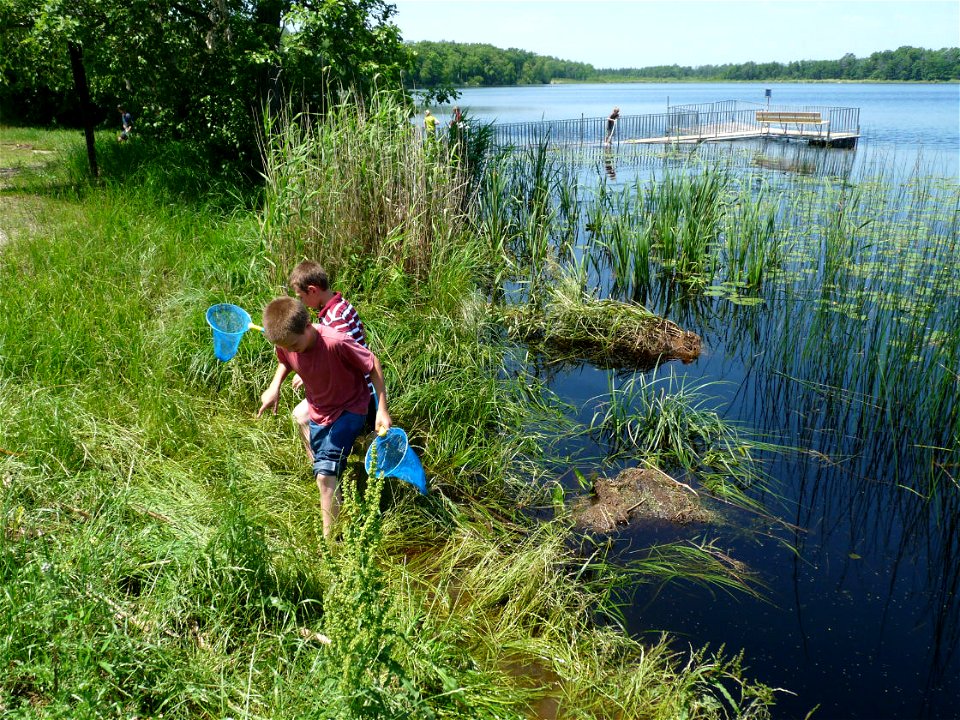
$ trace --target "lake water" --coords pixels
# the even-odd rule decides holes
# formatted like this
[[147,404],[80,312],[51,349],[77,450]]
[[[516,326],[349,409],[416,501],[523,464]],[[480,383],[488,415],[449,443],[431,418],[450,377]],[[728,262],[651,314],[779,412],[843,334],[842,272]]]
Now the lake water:
[[[606,117],[614,105],[620,107],[622,115],[665,114],[668,105],[682,105],[733,100],[761,104],[765,103],[765,89],[771,89],[771,103],[794,106],[860,107],[861,138],[858,155],[862,158],[878,157],[887,166],[910,166],[921,156],[947,174],[960,177],[960,85],[956,84],[748,84],[744,83],[714,84],[657,84],[560,85],[463,89],[459,103],[476,119],[504,123],[598,117]],[[439,111],[442,120],[444,111],[442,107]]]
[[[767,435],[833,457],[831,464],[801,453],[777,458],[769,469],[778,482],[775,499],[764,498],[770,511],[796,528],[785,535],[781,527],[745,518],[734,527],[698,528],[694,537],[707,537],[758,573],[765,586],[762,600],[677,584],[653,591],[642,587],[632,596],[627,618],[630,631],[639,635],[665,630],[677,637],[677,648],[725,645],[727,652],[743,649],[749,676],[796,694],[781,694],[774,718],[803,718],[818,705],[814,718],[960,718],[960,544],[959,485],[932,501],[908,489],[910,473],[920,472],[903,448],[933,442],[957,443],[957,438],[938,437],[938,428],[918,426],[906,441],[892,442],[874,428],[859,427],[869,412],[838,414],[827,397],[787,379],[762,341],[784,331],[769,311],[733,309],[722,313],[688,313],[672,308],[668,316],[704,337],[704,355],[687,367],[671,362],[654,373],[722,383],[713,387],[723,416]],[[846,173],[892,166],[911,168],[920,161],[929,172],[954,182],[960,175],[960,85],[870,84],[624,84],[466,89],[458,102],[475,118],[513,122],[606,116],[615,104],[623,114],[663,113],[668,105],[736,100],[763,102],[765,88],[772,88],[774,104],[859,107],[862,138],[857,150],[818,150],[818,162],[844,167]],[[586,364],[551,369],[550,386],[589,420],[598,399],[608,394],[610,372]],[[655,541],[690,539],[690,531],[661,527],[624,534],[619,540],[624,556]],[[609,181],[622,184],[650,171],[650,167],[621,162],[620,169]],[[845,349],[827,345],[820,350],[825,357]],[[947,470],[957,486],[956,464]],[[960,378],[960,366],[948,369]]]

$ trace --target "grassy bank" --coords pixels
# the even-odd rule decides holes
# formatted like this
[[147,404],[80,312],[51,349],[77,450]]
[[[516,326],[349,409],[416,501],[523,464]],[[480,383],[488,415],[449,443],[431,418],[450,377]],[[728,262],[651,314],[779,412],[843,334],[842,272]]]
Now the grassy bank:
[[[771,692],[744,680],[739,660],[701,651],[682,659],[662,641],[643,645],[620,632],[608,597],[626,578],[596,554],[585,558],[566,518],[536,524],[516,510],[541,501],[536,458],[540,438],[528,429],[559,421],[532,378],[504,371],[504,354],[477,288],[500,271],[497,246],[470,229],[464,177],[441,149],[412,144],[388,107],[332,119],[325,127],[278,128],[265,194],[240,191],[215,177],[187,148],[100,140],[103,182],[93,185],[76,180],[83,159],[79,136],[68,154],[7,177],[0,212],[0,455],[0,711],[5,717],[330,718],[363,717],[764,717]],[[257,421],[252,416],[276,360],[264,339],[249,334],[230,364],[215,361],[202,311],[213,302],[232,301],[254,312],[279,293],[287,267],[304,255],[320,259],[337,273],[336,283],[358,307],[386,370],[394,421],[408,430],[421,452],[435,491],[424,499],[395,484],[359,483],[363,470],[354,462],[346,474],[343,541],[331,546],[322,541],[317,492],[287,413]]]

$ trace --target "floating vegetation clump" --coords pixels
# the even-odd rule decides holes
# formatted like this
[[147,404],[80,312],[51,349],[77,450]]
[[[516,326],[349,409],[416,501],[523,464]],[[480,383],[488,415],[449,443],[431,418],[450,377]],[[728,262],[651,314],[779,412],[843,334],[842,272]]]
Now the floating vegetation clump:
[[609,533],[626,524],[642,521],[657,521],[684,525],[692,523],[709,523],[712,519],[712,514],[702,502],[700,496],[689,486],[675,480],[662,471],[654,467],[644,468],[628,468],[622,471],[614,478],[601,478],[594,481],[592,494],[580,500],[573,508],[573,518],[576,526],[598,532]]
[[652,313],[641,305],[609,299],[598,299],[588,295],[572,280],[555,284],[549,291],[549,299],[541,310],[530,303],[505,310],[504,318],[511,337],[523,342],[543,344],[557,360],[578,358],[591,360],[605,366],[649,368],[668,360],[678,359],[686,363],[698,358],[701,350],[701,338],[693,332],[685,331],[673,322]]
[[600,445],[606,446],[609,460],[620,458],[638,459],[648,466],[669,471],[696,483],[717,498],[738,506],[760,510],[760,504],[749,494],[751,490],[765,488],[768,480],[757,455],[767,451],[779,452],[784,449],[759,440],[723,418],[711,405],[713,401],[704,391],[713,383],[693,383],[671,372],[667,375],[649,380],[637,373],[617,388],[612,378],[606,399],[598,403],[589,429]]

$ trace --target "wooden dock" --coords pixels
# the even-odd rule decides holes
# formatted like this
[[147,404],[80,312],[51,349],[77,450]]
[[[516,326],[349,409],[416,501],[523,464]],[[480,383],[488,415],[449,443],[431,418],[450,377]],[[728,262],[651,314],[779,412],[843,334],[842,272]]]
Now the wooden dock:
[[775,139],[800,140],[806,141],[810,144],[828,147],[854,147],[859,136],[859,132],[833,132],[826,130],[819,131],[802,128],[794,128],[772,129],[768,127],[759,127],[752,129],[745,129],[735,126],[700,127],[696,133],[620,140],[621,144],[695,144],[705,142],[719,142],[758,138]]
[[[667,113],[644,115],[620,116],[613,137],[613,144],[690,144],[762,138],[801,141],[824,147],[855,147],[860,134],[859,108],[766,106],[735,101],[670,107]],[[606,118],[583,118],[578,119],[494,125],[494,143],[501,147],[534,145],[546,142],[552,145],[602,145],[605,132]]]

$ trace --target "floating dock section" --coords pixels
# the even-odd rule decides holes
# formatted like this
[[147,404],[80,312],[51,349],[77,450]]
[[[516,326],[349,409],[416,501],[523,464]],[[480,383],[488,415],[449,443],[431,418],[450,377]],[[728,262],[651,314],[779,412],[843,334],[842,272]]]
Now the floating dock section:
[[[617,122],[612,144],[690,144],[763,138],[802,141],[814,146],[852,148],[860,137],[859,108],[843,107],[766,105],[732,100],[706,104],[670,106],[666,113],[642,115],[621,115]],[[535,145],[545,141],[557,145],[602,145],[606,130],[606,117],[503,124],[494,125],[494,143],[499,147]]]

